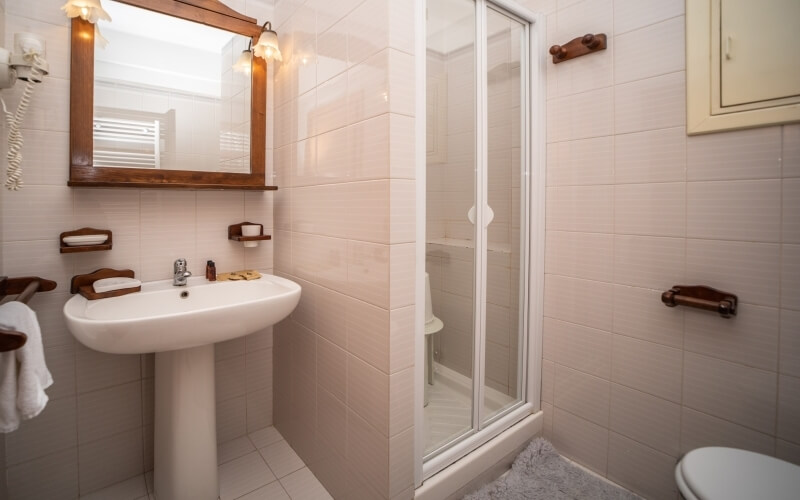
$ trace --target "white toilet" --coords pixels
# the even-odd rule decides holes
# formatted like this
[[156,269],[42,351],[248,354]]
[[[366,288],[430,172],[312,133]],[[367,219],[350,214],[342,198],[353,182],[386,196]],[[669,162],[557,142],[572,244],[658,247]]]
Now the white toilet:
[[686,500],[751,500],[755,499],[774,500],[797,500],[800,496],[800,467],[779,459],[745,450],[721,447],[706,447],[692,450],[681,459],[675,470],[675,478],[680,491]]

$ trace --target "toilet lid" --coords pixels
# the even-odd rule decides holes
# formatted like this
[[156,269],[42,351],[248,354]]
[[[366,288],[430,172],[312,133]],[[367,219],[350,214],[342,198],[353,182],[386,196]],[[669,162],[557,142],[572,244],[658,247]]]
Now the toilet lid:
[[713,500],[720,499],[730,500],[767,498],[777,500],[796,500],[800,491],[800,467],[772,457],[739,449],[719,447],[707,447],[693,450],[685,455],[681,462],[680,471],[686,484],[694,495],[701,499]]

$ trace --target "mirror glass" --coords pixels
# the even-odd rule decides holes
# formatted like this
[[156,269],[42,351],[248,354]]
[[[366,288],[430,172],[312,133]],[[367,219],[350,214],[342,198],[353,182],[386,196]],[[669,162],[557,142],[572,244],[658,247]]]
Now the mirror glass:
[[249,37],[109,0],[102,3],[114,21],[100,24],[101,34],[109,43],[104,47],[100,37],[95,37],[94,64],[93,166],[238,173],[250,173],[251,93],[251,74],[234,71],[232,67],[250,41]]

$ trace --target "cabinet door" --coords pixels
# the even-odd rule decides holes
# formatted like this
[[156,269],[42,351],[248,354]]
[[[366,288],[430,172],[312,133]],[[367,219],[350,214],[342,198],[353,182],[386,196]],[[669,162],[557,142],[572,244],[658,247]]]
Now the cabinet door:
[[800,95],[800,53],[797,49],[797,33],[800,28],[800,0],[721,0],[720,10],[721,18],[720,41],[721,105],[725,107],[784,98]]

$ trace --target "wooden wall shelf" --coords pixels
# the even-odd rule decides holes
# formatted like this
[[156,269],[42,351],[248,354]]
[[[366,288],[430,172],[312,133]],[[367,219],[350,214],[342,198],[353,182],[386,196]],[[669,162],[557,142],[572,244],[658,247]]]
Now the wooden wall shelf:
[[[97,251],[112,250],[112,232],[109,230],[98,229],[87,227],[72,231],[62,232],[59,237],[60,247],[60,253],[79,253]],[[104,234],[109,236],[103,244],[89,245],[71,246],[64,243],[63,238],[71,236],[78,236],[93,235],[96,234]]]
[[[263,226],[264,225],[250,222],[244,222],[228,226],[228,238],[229,240],[245,242],[250,241],[257,241],[270,240],[272,235],[263,235]],[[257,236],[242,236],[242,225],[257,225],[261,226],[261,234]]]

